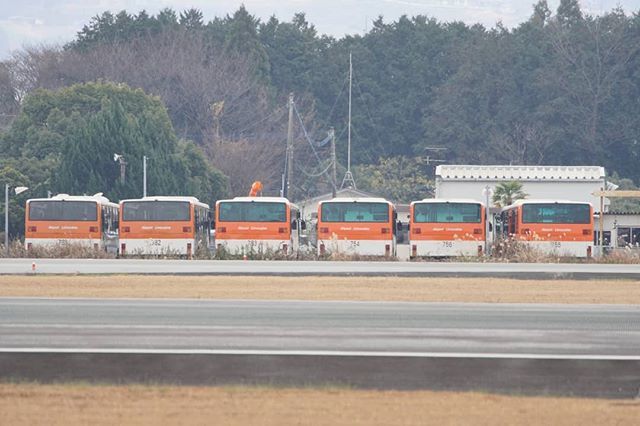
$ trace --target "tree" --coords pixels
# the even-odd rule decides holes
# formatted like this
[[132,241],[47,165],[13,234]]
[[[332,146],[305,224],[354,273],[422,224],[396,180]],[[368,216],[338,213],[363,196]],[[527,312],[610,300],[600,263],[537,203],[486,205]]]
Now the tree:
[[[75,85],[58,91],[38,90],[27,97],[21,114],[13,124],[4,141],[15,148],[23,159],[18,166],[19,171],[28,170],[28,165],[38,161],[44,164],[53,163],[54,167],[49,167],[50,175],[38,178],[49,182],[48,190],[76,194],[103,192],[108,197],[115,200],[142,196],[142,156],[150,157],[148,172],[148,193],[153,194],[183,194],[187,191],[205,201],[211,201],[225,194],[226,186],[225,178],[208,164],[199,148],[187,142],[178,142],[163,103],[157,98],[148,96],[141,90],[133,90],[124,84],[102,83],[88,83]],[[119,181],[119,166],[112,161],[114,153],[123,154],[127,163],[125,184]]]
[[494,192],[492,197],[492,201],[496,206],[501,207],[505,207],[510,205],[517,200],[526,198],[528,195],[522,189],[523,186],[521,182],[517,181],[511,181],[509,182],[504,182],[497,185]]
[[388,158],[380,158],[377,165],[361,165],[356,167],[354,171],[358,188],[384,197],[399,203],[405,203],[426,198],[433,194],[433,182],[426,177],[425,165],[418,159],[399,156]]

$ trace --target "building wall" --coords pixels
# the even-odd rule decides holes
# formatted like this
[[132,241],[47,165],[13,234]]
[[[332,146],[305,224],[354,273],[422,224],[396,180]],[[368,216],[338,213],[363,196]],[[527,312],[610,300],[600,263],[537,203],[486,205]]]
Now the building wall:
[[[600,208],[599,203],[599,198],[593,196],[592,193],[601,189],[604,185],[604,180],[601,181],[523,181],[523,189],[529,199],[553,199],[586,202],[592,203],[595,212],[599,212]],[[484,193],[485,186],[489,186],[493,192],[496,186],[505,180],[478,180],[474,181],[462,180],[448,180],[436,178],[436,198],[470,198],[484,203],[486,200]],[[609,201],[605,199],[605,206],[608,206]]]

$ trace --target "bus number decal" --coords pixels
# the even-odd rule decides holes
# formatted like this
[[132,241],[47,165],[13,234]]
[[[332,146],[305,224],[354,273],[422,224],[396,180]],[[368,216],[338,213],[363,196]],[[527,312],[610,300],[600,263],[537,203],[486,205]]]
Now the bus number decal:
[[350,246],[353,247],[359,247],[360,245],[360,241],[356,241],[352,240],[350,242]]
[[151,240],[150,241],[150,245],[155,246],[161,246],[161,240],[157,239],[153,239]]
[[443,241],[442,243],[443,247],[450,248],[454,247],[453,246],[453,242],[451,241]]

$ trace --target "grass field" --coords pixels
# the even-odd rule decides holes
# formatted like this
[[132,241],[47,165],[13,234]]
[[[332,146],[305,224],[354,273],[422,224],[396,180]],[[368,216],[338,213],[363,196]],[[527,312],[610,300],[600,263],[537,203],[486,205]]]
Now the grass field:
[[337,388],[313,389],[242,387],[209,387],[123,386],[0,384],[0,409],[3,425],[63,425],[142,424],[297,425],[303,424],[324,425],[505,425],[528,424],[561,425],[595,424],[602,425],[634,425],[640,418],[640,401],[628,401],[538,397],[519,397],[484,394],[418,391],[412,392],[354,390]]
[[478,278],[418,278],[396,277],[283,277],[195,276],[189,277],[124,275],[120,276],[0,276],[0,297],[94,297],[117,298],[170,298],[320,300],[390,301],[533,303],[560,303],[583,304],[597,303],[620,304],[640,304],[640,281],[610,280],[576,281],[567,280],[547,281]]

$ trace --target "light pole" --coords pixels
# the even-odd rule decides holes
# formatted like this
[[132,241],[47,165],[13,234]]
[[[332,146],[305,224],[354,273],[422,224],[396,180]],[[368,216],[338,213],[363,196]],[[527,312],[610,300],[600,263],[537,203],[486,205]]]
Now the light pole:
[[489,238],[490,230],[490,206],[489,201],[492,190],[488,184],[483,190],[483,195],[485,195],[485,255],[491,255],[491,246]]
[[[9,246],[9,191],[10,185],[5,183],[5,245],[6,257],[8,258],[10,253]],[[20,186],[14,188],[15,194],[17,195],[29,189],[26,187]]]

